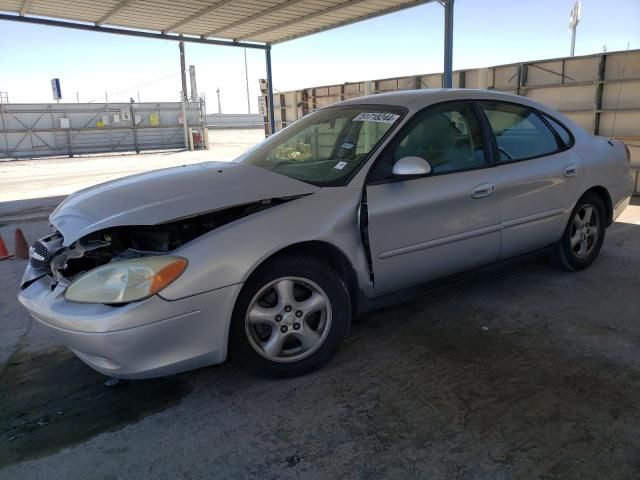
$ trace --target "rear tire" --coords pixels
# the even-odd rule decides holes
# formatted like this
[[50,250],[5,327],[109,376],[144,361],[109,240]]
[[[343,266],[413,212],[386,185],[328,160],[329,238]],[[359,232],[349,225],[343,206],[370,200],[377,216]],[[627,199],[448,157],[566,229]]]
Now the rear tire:
[[572,212],[562,237],[556,246],[552,254],[552,258],[556,266],[567,271],[577,271],[586,269],[594,262],[600,251],[605,237],[606,227],[606,210],[601,197],[594,193],[586,193],[578,202]]
[[258,269],[245,284],[235,305],[231,328],[231,353],[246,369],[258,375],[271,378],[292,377],[305,374],[322,366],[335,354],[348,332],[351,318],[351,304],[348,290],[341,276],[328,265],[312,257],[300,255],[290,255],[273,258]]

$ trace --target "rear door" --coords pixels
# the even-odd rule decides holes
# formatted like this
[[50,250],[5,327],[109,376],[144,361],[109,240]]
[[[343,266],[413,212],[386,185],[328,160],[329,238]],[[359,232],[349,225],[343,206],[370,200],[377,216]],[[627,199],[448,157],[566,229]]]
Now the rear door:
[[[428,108],[417,114],[397,135],[370,172],[366,193],[368,216],[368,234],[373,266],[375,293],[379,294],[414,285],[495,261],[499,255],[500,232],[499,208],[494,194],[496,182],[493,168],[487,168],[489,159],[476,110],[471,102],[449,102]],[[406,156],[418,156],[428,161],[433,169],[430,175],[418,178],[394,178],[392,171],[394,162]]]
[[552,118],[521,104],[495,101],[478,102],[488,121],[495,138],[494,149],[497,153],[495,158],[496,198],[499,203],[502,228],[500,259],[507,258],[543,247],[558,241],[564,230],[578,186],[579,162],[571,149],[572,137],[568,130]]

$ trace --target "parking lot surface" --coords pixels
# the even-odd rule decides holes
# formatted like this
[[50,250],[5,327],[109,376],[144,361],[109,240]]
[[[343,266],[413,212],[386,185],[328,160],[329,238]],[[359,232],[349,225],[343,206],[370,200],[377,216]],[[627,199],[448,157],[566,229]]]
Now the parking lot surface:
[[[599,259],[585,273],[558,272],[543,259],[496,270],[367,315],[354,325],[340,353],[322,370],[300,378],[274,381],[251,377],[232,362],[166,378],[104,386],[106,378],[88,368],[32,321],[15,299],[25,260],[0,261],[0,479],[237,478],[324,478],[532,479],[639,478],[640,460],[640,202],[636,201],[609,231]],[[49,231],[45,219],[56,197],[1,204],[0,233],[9,240],[15,227],[21,227],[31,242]]]
[[88,155],[71,158],[66,157],[12,161],[0,161],[0,202],[66,195],[82,188],[124,176],[161,168],[184,165],[212,160],[217,161],[227,161],[233,159],[264,138],[264,131],[260,129],[248,129],[246,130],[209,130],[210,149],[193,151],[170,151],[116,154],[112,155]]

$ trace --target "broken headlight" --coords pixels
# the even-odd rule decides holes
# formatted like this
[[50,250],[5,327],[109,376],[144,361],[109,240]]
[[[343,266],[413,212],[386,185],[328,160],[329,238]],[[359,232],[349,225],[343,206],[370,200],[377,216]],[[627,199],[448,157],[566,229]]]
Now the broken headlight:
[[157,293],[174,281],[183,273],[187,265],[187,260],[177,256],[149,256],[113,262],[96,268],[78,277],[65,291],[65,298],[70,301],[84,303],[119,304],[145,299]]

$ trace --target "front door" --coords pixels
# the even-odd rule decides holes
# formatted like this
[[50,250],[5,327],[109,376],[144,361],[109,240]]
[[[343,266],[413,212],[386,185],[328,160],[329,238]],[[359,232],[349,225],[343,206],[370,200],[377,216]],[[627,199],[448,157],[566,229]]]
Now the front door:
[[[450,102],[430,107],[417,114],[402,130],[382,155],[370,174],[366,194],[368,217],[368,235],[372,259],[375,293],[379,294],[418,284],[492,262],[498,259],[500,242],[500,226],[499,209],[495,193],[496,182],[494,168],[487,168],[488,160],[478,119],[471,102]],[[392,173],[393,163],[406,156],[420,157],[428,161],[432,168],[432,174],[419,178],[394,177]]]

